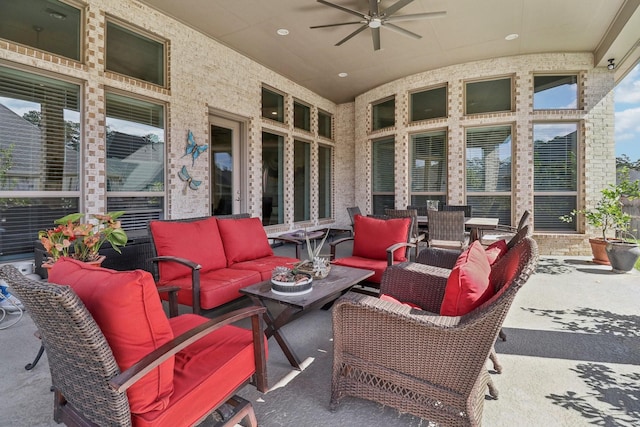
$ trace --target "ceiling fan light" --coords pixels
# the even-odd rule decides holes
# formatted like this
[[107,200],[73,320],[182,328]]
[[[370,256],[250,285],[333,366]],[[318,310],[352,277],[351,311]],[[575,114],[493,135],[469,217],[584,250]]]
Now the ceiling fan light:
[[377,28],[381,27],[382,23],[382,20],[378,18],[374,18],[369,21],[368,26],[371,28]]

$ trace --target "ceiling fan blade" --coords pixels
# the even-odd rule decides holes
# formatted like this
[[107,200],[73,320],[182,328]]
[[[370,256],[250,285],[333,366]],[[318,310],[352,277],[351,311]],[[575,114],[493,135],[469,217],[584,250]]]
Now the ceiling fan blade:
[[415,0],[399,0],[384,11],[383,14],[388,17],[392,15],[399,10],[406,6],[410,3],[414,1]]
[[388,29],[403,35],[416,39],[420,39],[423,37],[422,36],[402,28],[390,23],[386,23],[382,26]]
[[416,14],[402,15],[397,15],[386,18],[384,18],[384,22],[399,22],[412,20],[429,19],[438,18],[446,16],[446,11],[440,11],[438,12],[420,13]]
[[371,28],[371,32],[372,36],[374,51],[380,50],[381,46],[380,39],[380,28]]
[[367,19],[369,17],[366,15],[361,13],[354,10],[349,9],[339,5],[334,4],[324,0],[317,0],[317,2],[325,5],[331,7],[335,8],[340,10],[357,16],[361,18]]
[[356,35],[368,28],[368,25],[365,24],[355,31],[350,34],[346,37],[335,44],[335,46],[339,46],[341,45],[352,38]]
[[369,2],[370,6],[369,9],[369,13],[373,15],[378,15],[379,11],[378,0],[370,0]]
[[360,24],[364,22],[362,21],[355,21],[353,22],[349,22],[333,24],[321,25],[315,26],[311,26],[310,29],[325,28],[339,26],[356,24]]

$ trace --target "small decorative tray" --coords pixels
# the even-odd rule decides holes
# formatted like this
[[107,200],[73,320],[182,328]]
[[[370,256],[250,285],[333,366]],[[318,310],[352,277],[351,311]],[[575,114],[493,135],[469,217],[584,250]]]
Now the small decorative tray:
[[275,271],[271,279],[272,287],[272,292],[282,295],[292,295],[290,296],[306,294],[312,290],[312,283],[313,279],[311,275],[306,273],[296,273],[295,275],[290,272],[280,273],[275,273]]

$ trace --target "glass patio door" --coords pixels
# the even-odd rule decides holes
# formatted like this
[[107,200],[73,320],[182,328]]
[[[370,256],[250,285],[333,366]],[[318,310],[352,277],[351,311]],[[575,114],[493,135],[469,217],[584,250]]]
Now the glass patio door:
[[243,212],[246,208],[244,204],[245,199],[242,184],[240,131],[241,127],[239,122],[220,117],[211,117],[210,148],[212,158],[211,189],[211,199],[212,203],[211,210],[212,215],[223,215]]

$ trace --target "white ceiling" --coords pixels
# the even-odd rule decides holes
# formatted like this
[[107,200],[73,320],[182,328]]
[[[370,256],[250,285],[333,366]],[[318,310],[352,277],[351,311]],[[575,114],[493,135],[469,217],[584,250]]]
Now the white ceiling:
[[[398,22],[398,26],[423,36],[418,41],[385,28],[381,29],[381,49],[374,52],[371,32],[368,28],[340,46],[333,46],[356,29],[358,24],[311,30],[310,26],[357,21],[356,16],[311,0],[140,0],[145,3],[208,35],[214,39],[323,96],[337,103],[348,102],[367,90],[403,76],[464,62],[520,54],[551,52],[593,52],[597,66],[606,66],[608,58],[616,59],[616,80],[620,80],[640,58],[640,0],[416,0],[400,10],[396,15],[446,11],[446,17],[426,20]],[[369,0],[330,0],[335,4],[365,13],[369,10]],[[397,0],[379,0],[381,12]],[[289,36],[276,35],[279,28],[289,29]],[[505,36],[514,33],[520,34],[516,40],[506,41]],[[347,78],[337,77],[340,72],[349,73]]]

